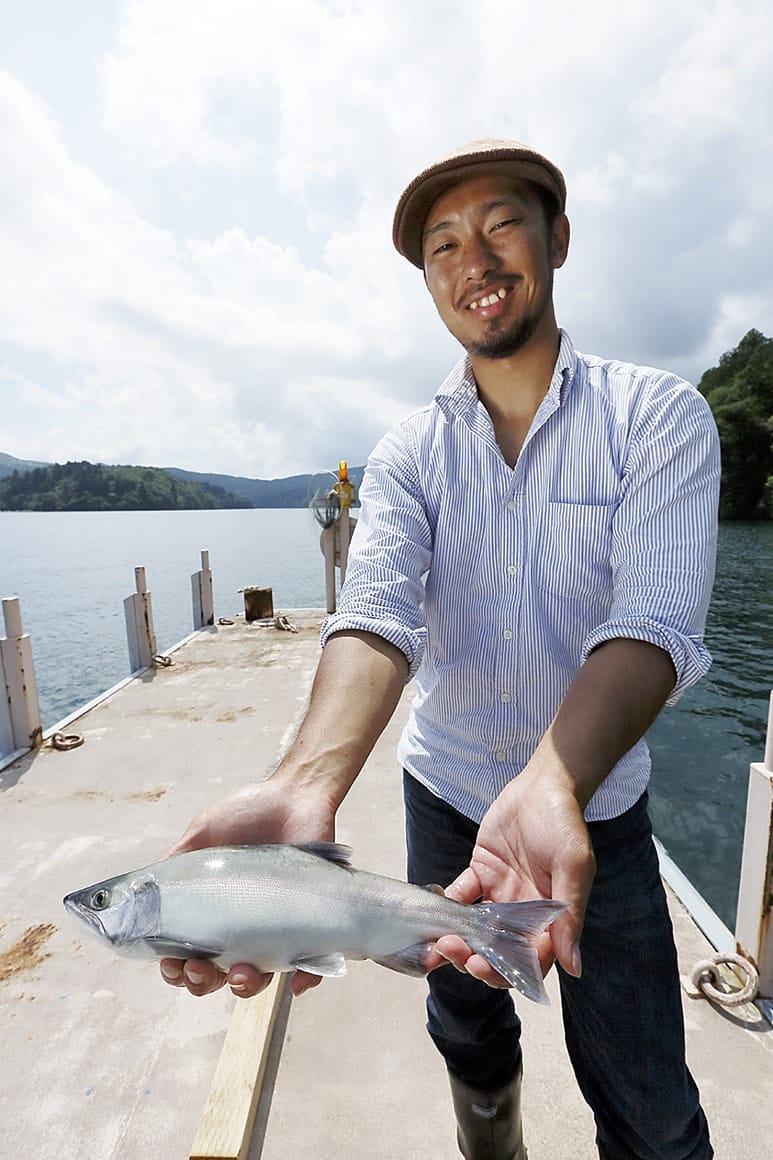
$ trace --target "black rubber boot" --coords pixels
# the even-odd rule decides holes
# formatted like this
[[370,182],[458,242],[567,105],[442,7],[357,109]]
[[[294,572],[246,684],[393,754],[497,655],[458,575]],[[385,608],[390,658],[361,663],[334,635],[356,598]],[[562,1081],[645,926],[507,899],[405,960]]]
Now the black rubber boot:
[[522,1073],[520,1069],[512,1082],[498,1091],[482,1091],[469,1086],[449,1071],[449,1075],[453,1104],[457,1122],[457,1140],[460,1151],[465,1160],[527,1160],[527,1151],[523,1142],[521,1114],[521,1085]]

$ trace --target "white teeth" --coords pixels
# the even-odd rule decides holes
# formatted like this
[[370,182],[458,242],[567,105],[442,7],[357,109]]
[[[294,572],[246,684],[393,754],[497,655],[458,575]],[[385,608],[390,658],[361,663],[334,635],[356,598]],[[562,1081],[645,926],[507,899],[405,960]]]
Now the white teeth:
[[470,309],[476,310],[480,307],[484,308],[493,305],[498,301],[506,298],[507,290],[501,287],[498,291],[475,301],[470,304]]

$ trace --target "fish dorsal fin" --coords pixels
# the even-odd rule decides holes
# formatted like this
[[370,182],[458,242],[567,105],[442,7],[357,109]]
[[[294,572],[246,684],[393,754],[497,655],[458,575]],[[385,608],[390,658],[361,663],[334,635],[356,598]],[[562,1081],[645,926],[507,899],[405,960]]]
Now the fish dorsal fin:
[[351,869],[352,851],[350,847],[341,844],[329,842],[312,842],[310,843],[294,843],[295,848]]

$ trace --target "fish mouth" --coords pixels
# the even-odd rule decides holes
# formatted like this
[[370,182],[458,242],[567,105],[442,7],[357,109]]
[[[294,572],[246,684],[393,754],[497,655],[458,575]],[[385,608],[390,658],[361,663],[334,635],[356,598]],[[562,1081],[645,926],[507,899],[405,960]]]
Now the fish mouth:
[[91,910],[82,904],[79,893],[75,893],[66,896],[63,900],[64,905],[68,912],[92,934],[101,939],[106,938],[106,933],[99,917]]

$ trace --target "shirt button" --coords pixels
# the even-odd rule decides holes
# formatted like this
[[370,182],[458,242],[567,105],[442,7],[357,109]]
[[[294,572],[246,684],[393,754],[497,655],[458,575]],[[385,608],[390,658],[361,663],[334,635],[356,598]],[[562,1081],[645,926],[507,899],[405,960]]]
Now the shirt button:
[[495,759],[499,762],[503,762],[506,758],[506,753],[502,750],[498,750],[495,754]]
[[503,637],[508,640],[512,638],[513,634],[512,630],[508,629],[503,630]]
[[515,575],[517,571],[517,570],[516,566],[512,564],[508,566],[507,570],[509,575]]
[[510,512],[515,511],[516,507],[516,503],[512,500],[507,502],[507,510],[512,511]]
[[508,692],[503,692],[501,695],[501,701],[505,703],[511,701],[511,694]]

